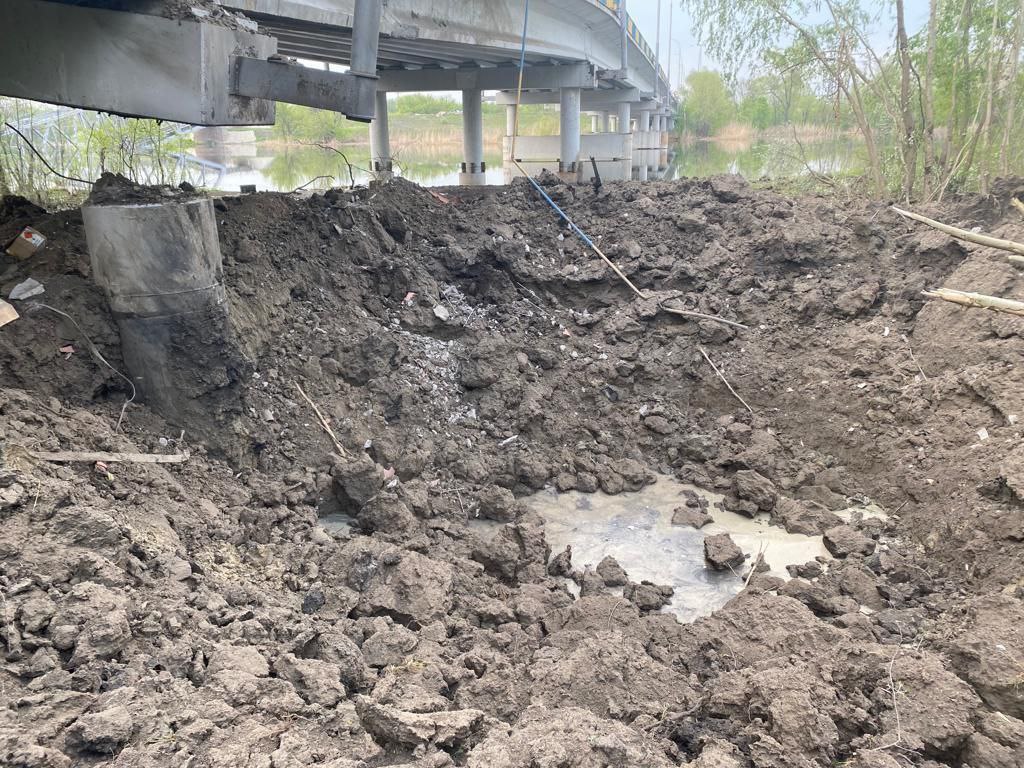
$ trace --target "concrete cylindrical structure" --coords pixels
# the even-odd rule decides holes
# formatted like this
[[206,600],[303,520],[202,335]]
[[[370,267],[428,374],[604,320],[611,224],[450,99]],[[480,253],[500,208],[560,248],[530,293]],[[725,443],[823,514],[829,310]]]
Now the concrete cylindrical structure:
[[651,130],[651,114],[649,110],[641,110],[637,128],[637,135],[639,138],[641,151],[638,167],[638,180],[643,181],[648,180],[650,166],[651,166],[650,150],[649,146]]
[[610,116],[608,111],[602,111],[600,114],[600,132],[605,133],[611,133]]
[[578,173],[578,162],[581,146],[581,133],[580,129],[581,109],[581,88],[564,87],[560,91],[560,150],[559,173],[574,176]]
[[[514,138],[517,127],[517,106],[514,104],[506,105],[506,121],[505,136],[503,140],[503,161],[506,167],[506,177],[508,176],[509,168],[511,162],[513,158],[512,154],[514,147]],[[507,177],[506,181],[511,180]]]
[[668,118],[664,115],[660,115],[658,119],[659,154],[658,163],[659,171],[668,167],[668,137],[667,130]]
[[469,185],[481,185],[485,183],[485,166],[483,150],[482,93],[479,89],[462,90],[463,138],[463,154],[464,160],[461,167],[460,184]]
[[229,413],[240,408],[236,388],[246,365],[232,334],[222,279],[223,269],[214,208],[210,198],[183,199],[164,202],[124,204],[89,203],[81,208],[95,281],[104,291],[119,328],[124,363],[141,399],[172,423],[202,437],[216,439],[215,430],[221,428],[210,414]]
[[616,122],[617,122],[617,130],[621,138],[622,164],[623,162],[622,175],[625,180],[632,180],[633,158],[633,136],[631,128],[631,104],[627,102],[618,103]]
[[600,127],[600,122],[598,114],[594,113],[595,114],[591,114],[591,133],[595,134],[599,133]]
[[381,179],[391,178],[393,170],[393,163],[390,148],[387,91],[376,91],[375,115],[370,125],[371,170],[376,178]]
[[517,114],[517,107],[515,104],[506,105],[506,128],[505,135],[511,137],[515,134]]

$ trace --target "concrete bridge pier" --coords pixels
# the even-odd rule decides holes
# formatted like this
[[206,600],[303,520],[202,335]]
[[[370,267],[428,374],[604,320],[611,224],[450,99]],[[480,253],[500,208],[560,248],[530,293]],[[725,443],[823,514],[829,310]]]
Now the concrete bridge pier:
[[659,171],[666,169],[668,165],[668,145],[667,122],[667,117],[661,114],[658,118],[658,128],[659,150],[658,167]]
[[560,93],[560,140],[559,175],[573,181],[577,179],[579,167],[578,163],[581,145],[581,88],[561,88]]
[[618,104],[616,120],[618,134],[621,138],[621,145],[622,179],[631,180],[633,176],[633,147],[634,137],[631,125],[631,104],[627,100]]
[[649,143],[651,128],[651,115],[650,110],[641,110],[635,135],[635,141],[639,143],[639,149],[636,153],[637,180],[641,181],[647,181],[649,177]]
[[599,116],[600,116],[600,133],[611,133],[610,116],[608,111],[602,111]]
[[459,183],[463,185],[476,186],[485,184],[485,178],[486,168],[484,159],[483,140],[482,107],[482,92],[478,89],[467,89],[462,91],[463,139],[463,161],[459,178]]
[[510,182],[511,174],[512,153],[513,137],[516,131],[517,107],[514,103],[506,106],[506,121],[505,134],[503,140],[503,150],[502,155],[505,168],[506,183]]
[[370,124],[371,171],[376,179],[385,180],[393,176],[393,164],[390,146],[389,133],[387,91],[377,91],[375,99],[375,115]]

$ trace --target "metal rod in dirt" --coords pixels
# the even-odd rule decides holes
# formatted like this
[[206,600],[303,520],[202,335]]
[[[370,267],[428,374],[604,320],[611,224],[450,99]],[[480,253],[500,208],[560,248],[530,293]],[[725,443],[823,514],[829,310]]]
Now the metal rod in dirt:
[[705,359],[711,366],[720,379],[722,380],[733,395],[750,413],[754,413],[753,409],[746,402],[735,390],[723,374],[711,359],[702,347],[698,347],[698,349]]

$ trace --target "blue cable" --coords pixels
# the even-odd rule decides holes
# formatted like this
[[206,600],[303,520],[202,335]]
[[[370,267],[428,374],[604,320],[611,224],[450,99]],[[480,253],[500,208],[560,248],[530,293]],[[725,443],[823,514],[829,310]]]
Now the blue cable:
[[[591,248],[596,250],[596,247],[592,241],[567,215],[551,198],[533,177],[526,175],[527,179],[543,198],[568,225],[573,232],[586,244]],[[519,102],[521,95],[521,85],[525,67],[525,59],[527,43],[527,31],[529,15],[529,0],[525,0],[525,8],[519,68],[520,76],[520,87],[517,96],[517,111],[520,106]]]

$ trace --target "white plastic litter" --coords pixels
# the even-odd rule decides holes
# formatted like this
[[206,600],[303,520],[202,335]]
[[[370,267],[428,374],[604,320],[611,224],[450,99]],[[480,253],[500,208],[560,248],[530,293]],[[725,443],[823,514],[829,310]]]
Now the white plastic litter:
[[40,282],[32,278],[28,278],[14,287],[9,294],[10,300],[24,300],[44,293],[45,289]]

